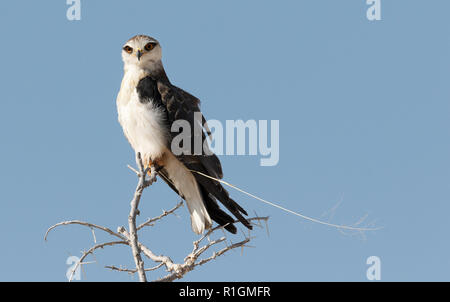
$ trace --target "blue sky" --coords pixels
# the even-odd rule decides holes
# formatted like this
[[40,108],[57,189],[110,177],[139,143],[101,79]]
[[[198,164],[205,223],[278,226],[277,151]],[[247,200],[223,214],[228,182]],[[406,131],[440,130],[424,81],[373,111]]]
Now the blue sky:
[[[163,63],[172,82],[200,98],[207,119],[228,120],[280,120],[280,161],[275,167],[260,167],[260,156],[221,156],[226,180],[260,196],[307,215],[327,220],[325,213],[339,203],[331,222],[341,224],[351,224],[367,214],[367,220],[385,228],[364,235],[344,234],[332,228],[308,222],[252,199],[236,191],[230,191],[233,197],[251,213],[270,216],[269,237],[264,230],[255,229],[251,248],[233,252],[188,274],[185,281],[366,281],[367,257],[379,256],[382,281],[448,281],[450,244],[448,238],[450,203],[450,84],[450,26],[448,1],[382,1],[382,21],[369,22],[366,17],[367,6],[363,0],[342,1],[324,0],[282,1],[82,1],[81,21],[70,21],[66,19],[67,1],[20,1],[1,1],[0,18],[2,69],[0,76],[1,89],[0,148],[0,224],[2,232],[0,281],[66,281],[67,256],[78,255],[93,244],[90,230],[75,226],[55,230],[44,243],[43,236],[49,226],[63,220],[80,219],[115,228],[127,224],[129,205],[137,180],[125,165],[134,163],[134,154],[124,137],[117,119],[115,100],[122,76],[121,47],[129,37],[142,33],[157,37],[163,48]],[[164,254],[179,262],[190,251],[196,236],[192,233],[186,207],[142,235],[141,240],[158,254]],[[104,269],[105,264],[132,266],[131,252],[125,246],[98,251],[95,263],[84,266],[83,281],[132,281],[133,276]],[[176,204],[178,197],[160,181],[145,192],[141,205],[141,219],[154,216]],[[110,239],[97,232],[99,242]],[[234,242],[241,237],[228,236]]]

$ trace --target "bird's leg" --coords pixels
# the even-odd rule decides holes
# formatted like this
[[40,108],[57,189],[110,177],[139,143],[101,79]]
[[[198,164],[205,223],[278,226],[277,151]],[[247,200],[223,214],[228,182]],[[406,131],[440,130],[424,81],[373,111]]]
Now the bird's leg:
[[146,181],[146,185],[148,186],[157,181],[157,173],[160,166],[158,165],[158,161],[153,161],[149,159],[148,162],[148,171],[147,173],[149,177]]
[[154,182],[156,181],[156,176],[157,172],[156,168],[149,157],[144,156],[143,158],[141,154],[142,153],[137,152],[136,155],[136,161],[140,171],[140,178],[142,175],[142,171],[144,174],[144,187],[148,187],[149,186]]
[[152,168],[152,162],[150,159],[148,162],[147,168],[148,168],[147,172],[150,177],[152,170],[151,172]]

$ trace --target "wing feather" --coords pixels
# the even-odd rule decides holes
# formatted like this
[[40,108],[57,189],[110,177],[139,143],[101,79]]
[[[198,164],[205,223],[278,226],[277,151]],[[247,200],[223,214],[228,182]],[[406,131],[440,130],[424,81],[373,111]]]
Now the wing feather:
[[[161,102],[167,111],[167,122],[170,125],[177,120],[187,120],[191,126],[191,150],[190,155],[183,154],[176,156],[188,169],[198,171],[219,179],[223,178],[223,173],[220,161],[215,154],[210,155],[204,154],[195,154],[194,149],[195,136],[194,129],[194,124],[197,123],[195,113],[200,113],[200,100],[187,92],[165,81],[157,81],[157,87],[161,97]],[[251,224],[241,214],[247,215],[246,211],[230,197],[228,193],[219,182],[210,179],[195,173],[194,175],[200,188],[205,205],[212,219],[221,225],[226,225],[226,229],[235,234],[235,228],[232,224],[234,219],[219,208],[216,199],[220,201],[236,218],[248,228],[252,228]],[[205,123],[206,120],[202,113],[201,118],[202,134],[202,147],[206,139],[206,135],[210,135],[210,131],[208,127]],[[171,133],[172,139],[179,133]]]

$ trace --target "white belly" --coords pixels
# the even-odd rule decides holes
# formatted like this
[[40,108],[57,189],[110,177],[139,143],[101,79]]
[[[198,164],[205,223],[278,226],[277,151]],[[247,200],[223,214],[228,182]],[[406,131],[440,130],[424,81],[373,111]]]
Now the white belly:
[[129,100],[118,100],[118,109],[119,121],[123,128],[124,133],[133,148],[136,152],[140,152],[145,162],[149,160],[155,160],[161,157],[167,148],[168,142],[168,130],[165,126],[165,120],[164,113],[160,108],[155,108],[152,102],[144,104],[140,103],[138,95],[136,91],[133,91],[129,96]]

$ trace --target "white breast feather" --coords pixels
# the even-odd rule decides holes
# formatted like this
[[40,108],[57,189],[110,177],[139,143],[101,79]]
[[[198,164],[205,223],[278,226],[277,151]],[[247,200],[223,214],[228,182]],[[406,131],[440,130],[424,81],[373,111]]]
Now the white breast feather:
[[140,102],[138,93],[135,88],[138,81],[126,74],[117,100],[117,104],[119,121],[122,126],[125,135],[135,151],[141,153],[143,159],[148,160],[155,160],[161,157],[166,149],[168,142],[168,130],[165,125],[165,121],[164,112],[153,104],[152,100],[144,104]]

